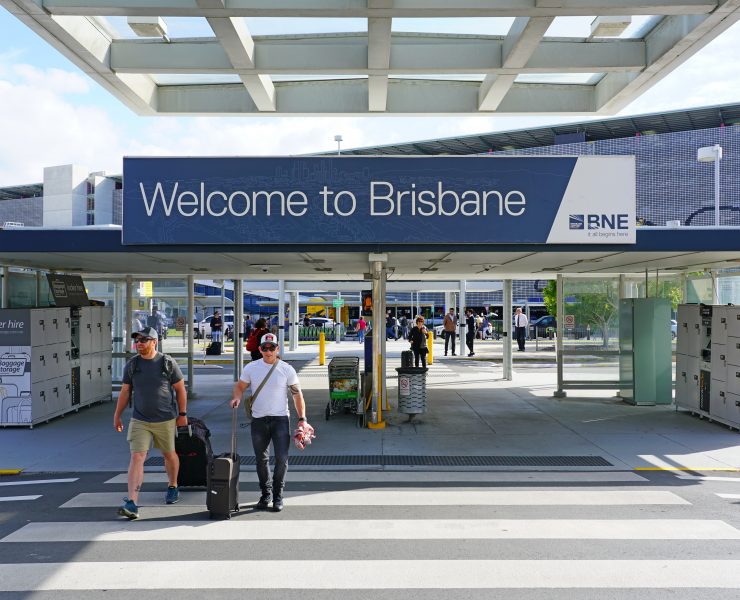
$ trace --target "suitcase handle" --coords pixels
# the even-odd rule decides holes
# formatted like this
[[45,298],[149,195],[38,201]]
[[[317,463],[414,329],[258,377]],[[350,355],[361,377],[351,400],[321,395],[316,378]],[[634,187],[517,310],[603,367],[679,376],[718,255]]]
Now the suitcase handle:
[[237,452],[237,441],[236,437],[237,433],[237,407],[232,410],[232,427],[231,450],[232,456],[234,460],[236,460]]
[[192,437],[192,427],[190,424],[186,427],[178,427],[177,430],[176,435],[178,438],[180,434],[184,434],[187,430],[188,437]]

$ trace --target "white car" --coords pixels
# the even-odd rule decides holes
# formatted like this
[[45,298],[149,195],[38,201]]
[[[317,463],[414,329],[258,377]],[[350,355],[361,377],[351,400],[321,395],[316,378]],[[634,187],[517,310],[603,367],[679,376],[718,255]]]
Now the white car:
[[[210,321],[212,317],[210,316],[204,319],[198,324],[197,329],[194,333],[194,337],[197,339],[201,339],[201,337],[208,339],[211,337],[211,330]],[[233,335],[234,323],[234,314],[227,314],[223,316],[226,339],[231,339]]]
[[334,320],[328,318],[322,317],[309,317],[310,326],[316,327],[329,328],[334,328],[335,324]]

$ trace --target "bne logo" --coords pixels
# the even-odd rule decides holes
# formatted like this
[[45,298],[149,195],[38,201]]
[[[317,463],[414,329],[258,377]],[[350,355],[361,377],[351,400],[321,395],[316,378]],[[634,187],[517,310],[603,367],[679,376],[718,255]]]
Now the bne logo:
[[627,214],[588,214],[586,215],[570,215],[569,220],[569,229],[582,229],[586,228],[590,230],[599,230],[603,229],[618,230],[627,230],[629,221]]

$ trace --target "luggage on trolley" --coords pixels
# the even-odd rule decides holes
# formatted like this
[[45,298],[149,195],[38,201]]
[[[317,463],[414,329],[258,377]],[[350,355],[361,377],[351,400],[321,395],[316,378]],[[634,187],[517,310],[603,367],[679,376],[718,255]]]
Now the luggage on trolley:
[[359,427],[364,420],[364,404],[361,393],[359,366],[359,357],[336,357],[330,360],[328,367],[329,383],[329,400],[325,413],[326,420],[339,413],[354,414],[358,416],[357,423]]

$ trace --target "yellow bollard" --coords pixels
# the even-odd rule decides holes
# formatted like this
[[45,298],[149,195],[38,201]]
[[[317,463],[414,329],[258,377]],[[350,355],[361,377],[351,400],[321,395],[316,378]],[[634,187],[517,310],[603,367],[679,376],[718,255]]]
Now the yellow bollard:
[[382,393],[383,388],[382,383],[382,356],[379,356],[378,365],[378,376],[379,388],[377,391],[377,423],[373,423],[371,419],[368,423],[368,428],[373,429],[384,429],[386,425],[382,418],[382,404],[383,400]]
[[319,363],[321,366],[325,365],[325,335],[323,331],[319,335]]
[[427,333],[427,347],[428,349],[427,362],[428,366],[433,364],[433,334],[430,330]]

